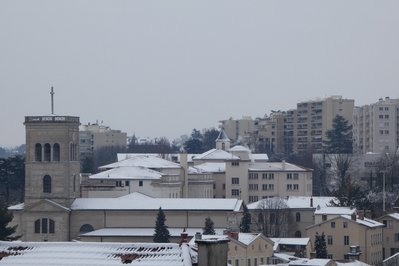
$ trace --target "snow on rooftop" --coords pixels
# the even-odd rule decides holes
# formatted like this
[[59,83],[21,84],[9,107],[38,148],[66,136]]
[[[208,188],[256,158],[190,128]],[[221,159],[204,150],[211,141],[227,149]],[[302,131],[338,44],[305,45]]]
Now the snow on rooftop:
[[120,167],[127,166],[140,166],[153,169],[172,168],[178,168],[182,167],[178,164],[161,158],[157,156],[147,155],[138,155],[127,159],[110,164],[104,166],[98,167],[101,169],[107,169]]
[[385,225],[381,223],[374,220],[373,220],[366,218],[360,219],[358,215],[356,221],[352,220],[350,215],[342,215],[340,216],[346,219],[350,220],[359,224],[362,225],[372,228],[375,227],[382,227]]
[[283,245],[290,245],[303,246],[307,246],[310,240],[310,238],[270,238],[274,243],[273,250],[277,250],[277,249],[280,244]]
[[249,169],[251,171],[289,171],[304,172],[309,171],[311,170],[296,165],[285,162],[255,162],[250,164]]
[[[80,236],[88,237],[92,236],[99,237],[112,237],[117,236],[132,237],[136,237],[145,236],[149,237],[153,236],[155,231],[153,227],[149,228],[105,228],[85,233]],[[193,237],[198,232],[203,233],[203,228],[168,228],[169,232],[172,237],[179,237],[183,231],[185,229],[185,231],[189,237]],[[214,228],[216,234],[223,234],[224,229],[220,228]]]
[[72,210],[158,210],[160,206],[164,210],[197,210],[195,211],[204,210],[215,211],[220,210],[235,211],[239,211],[242,204],[242,200],[234,199],[221,199],[191,198],[138,198],[120,197],[118,198],[79,198],[74,200],[71,207]]
[[298,260],[292,261],[287,264],[290,265],[303,265],[320,266],[324,266],[329,264],[331,260],[329,259],[300,259]]
[[200,164],[195,166],[195,168],[197,168],[204,172],[211,173],[224,173],[226,169],[226,163],[222,162],[223,163],[205,162],[207,163]]
[[[287,200],[287,198],[282,198],[274,197],[276,198],[263,199],[261,200],[247,205],[248,209],[257,209],[259,205],[263,202],[261,201],[270,200],[284,200],[285,202],[288,206],[290,208],[306,209],[307,208],[312,209],[316,209],[319,207],[317,206],[324,207],[328,207],[330,204],[331,200],[335,200],[335,198],[333,197],[324,197],[302,196],[289,196]],[[313,202],[313,208],[311,205],[311,198]]]
[[399,220],[399,213],[392,213],[387,215],[395,219]]
[[268,161],[269,159],[268,155],[266,154],[251,154],[251,157],[252,161],[256,162],[259,161]]
[[246,245],[248,245],[257,238],[260,234],[258,233],[259,234],[253,233],[239,233],[238,236],[238,241],[239,241],[245,244]]
[[84,242],[6,242],[0,241],[0,252],[2,255],[1,264],[8,265],[39,265],[43,266],[48,265],[82,265],[91,266],[114,265],[120,265],[131,260],[130,265],[177,266],[187,266],[192,265],[188,246],[169,243],[108,243],[100,242],[96,243]]
[[122,166],[120,167],[114,168],[92,175],[88,178],[93,179],[103,179],[101,180],[107,179],[112,180],[116,179],[121,180],[121,179],[126,180],[157,180],[161,178],[163,174],[157,171],[152,170],[141,166]]
[[24,203],[18,203],[20,204],[13,205],[8,207],[8,210],[13,211],[23,210],[24,208]]
[[242,152],[249,152],[251,151],[247,148],[241,145],[237,145],[229,149],[229,151]]
[[210,150],[205,152],[199,155],[193,157],[193,160],[222,160],[235,159],[239,159],[239,157],[235,156],[230,153],[223,150],[217,149],[212,149]]
[[356,212],[356,210],[355,208],[343,207],[320,207],[322,208],[317,208],[315,212],[315,215],[351,215]]
[[301,258],[297,257],[287,254],[274,252],[273,255],[273,257],[275,257],[286,262],[288,262],[294,260],[300,259]]
[[339,266],[370,266],[369,264],[356,260],[348,262],[342,262],[336,261],[336,265]]

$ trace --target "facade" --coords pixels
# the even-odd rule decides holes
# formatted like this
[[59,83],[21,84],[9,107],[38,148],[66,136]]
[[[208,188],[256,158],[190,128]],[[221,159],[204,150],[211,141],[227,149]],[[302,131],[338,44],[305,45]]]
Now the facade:
[[394,255],[399,252],[399,214],[397,213],[392,213],[383,216],[377,219],[376,220],[381,223],[383,223],[385,227],[383,229],[383,258],[385,259]]
[[324,221],[307,228],[307,236],[311,239],[315,239],[316,234],[320,235],[324,233],[326,238],[328,255],[331,259],[338,260],[343,260],[356,259],[369,264],[374,265],[382,262],[383,234],[382,232],[384,224],[365,218],[361,215],[341,215],[333,219]]
[[307,101],[298,103],[296,112],[297,116],[294,135],[294,153],[307,153],[305,152],[320,153],[323,149],[323,142],[326,131],[332,128],[333,119],[338,115],[344,117],[352,125],[352,116],[354,105],[354,100],[350,99],[344,99],[340,96],[332,96],[324,99],[318,99],[311,101]]
[[92,124],[88,123],[90,124],[80,126],[79,131],[80,153],[80,157],[83,159],[87,157],[92,157],[94,152],[99,149],[105,147],[126,147],[127,143],[127,133],[122,132],[119,130],[114,130],[107,126],[97,124],[99,123]]
[[220,121],[222,129],[224,130],[228,138],[234,142],[240,141],[243,142],[247,143],[249,138],[253,135],[256,129],[255,120],[254,120],[250,117],[245,116],[240,119],[235,119],[231,118],[227,120],[222,120]]
[[377,153],[395,153],[399,146],[399,99],[391,99],[388,97],[379,99],[379,101],[373,104],[363,106],[354,108],[353,117],[353,144],[355,152],[363,154],[370,152]]
[[280,154],[285,152],[284,141],[285,143],[284,134],[284,125],[285,127],[284,118],[285,114],[281,112],[272,112],[269,117],[260,118],[256,118],[255,123],[257,130],[254,137],[255,139],[255,150],[265,152],[271,154],[275,153]]

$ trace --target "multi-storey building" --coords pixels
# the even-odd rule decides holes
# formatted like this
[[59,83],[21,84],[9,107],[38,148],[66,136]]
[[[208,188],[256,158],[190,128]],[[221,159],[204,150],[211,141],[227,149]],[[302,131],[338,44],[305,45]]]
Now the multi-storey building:
[[343,260],[356,259],[372,265],[377,265],[382,262],[383,229],[384,224],[370,219],[364,218],[363,214],[354,215],[341,215],[332,219],[316,224],[307,228],[307,236],[311,239],[315,239],[315,236],[323,234],[324,232],[327,244],[328,257],[335,260]]
[[251,138],[256,129],[255,120],[254,120],[250,117],[245,116],[240,119],[235,119],[231,118],[227,120],[220,120],[221,126],[224,130],[227,136],[231,141],[235,142],[238,140],[246,142]]
[[80,126],[79,131],[80,151],[80,155],[82,159],[93,156],[93,152],[103,147],[126,147],[127,143],[127,133],[122,132],[119,130],[114,130],[107,126],[101,125],[97,123],[93,124],[89,124]]
[[383,258],[385,259],[398,253],[399,251],[399,213],[392,213],[383,216],[377,219],[376,220],[384,224],[383,233]]
[[280,112],[272,112],[269,117],[259,118],[255,119],[255,124],[257,129],[254,134],[255,138],[255,149],[262,152],[271,153],[271,154],[275,153],[279,154],[284,153],[284,113]]
[[318,153],[322,152],[323,148],[323,140],[325,139],[325,135],[328,130],[332,128],[333,120],[337,115],[344,117],[352,125],[352,114],[354,106],[354,100],[350,99],[344,99],[340,96],[333,96],[323,99],[318,99],[311,101],[301,102],[297,104],[296,117],[294,133],[294,153],[303,153],[307,152]]
[[395,153],[399,146],[399,99],[391,99],[387,97],[384,99],[379,99],[379,101],[373,104],[363,106],[354,108],[353,117],[353,141],[354,151],[360,153],[366,153],[370,152],[377,153]]

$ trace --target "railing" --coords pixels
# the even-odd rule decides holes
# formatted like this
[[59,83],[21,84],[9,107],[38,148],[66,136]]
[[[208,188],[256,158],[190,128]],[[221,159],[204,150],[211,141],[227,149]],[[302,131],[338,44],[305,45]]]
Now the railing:
[[68,122],[79,123],[79,117],[67,116],[26,116],[25,119],[25,123],[45,123],[52,122],[50,123],[56,122],[63,123]]
[[380,265],[385,266],[395,266],[399,265],[399,253],[397,253],[392,256],[384,260]]

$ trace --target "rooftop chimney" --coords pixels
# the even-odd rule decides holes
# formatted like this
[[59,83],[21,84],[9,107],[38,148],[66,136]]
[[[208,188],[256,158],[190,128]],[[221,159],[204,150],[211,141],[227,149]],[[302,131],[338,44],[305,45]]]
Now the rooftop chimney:
[[310,201],[310,207],[313,207],[313,198],[311,196]]
[[217,238],[213,238],[209,239],[195,240],[198,246],[198,266],[214,266],[227,265],[228,244],[229,240],[228,238],[219,239]]
[[351,220],[356,221],[356,215],[357,217],[356,213],[353,213],[351,216]]
[[181,234],[180,241],[180,245],[183,243],[187,243],[188,235],[185,228],[184,228],[182,233]]

